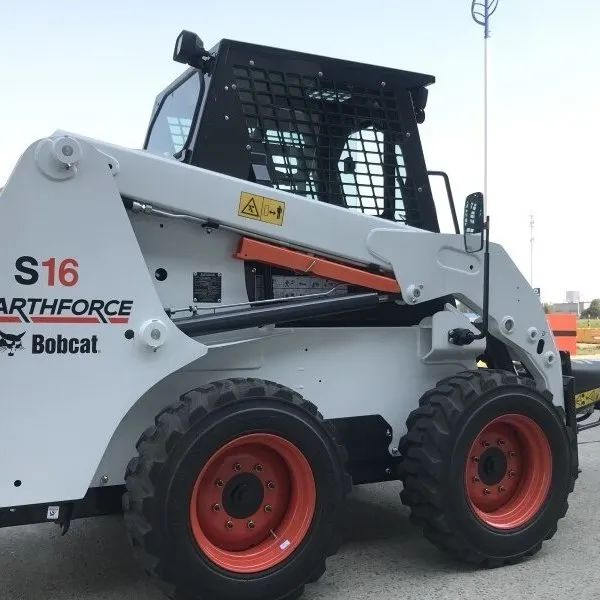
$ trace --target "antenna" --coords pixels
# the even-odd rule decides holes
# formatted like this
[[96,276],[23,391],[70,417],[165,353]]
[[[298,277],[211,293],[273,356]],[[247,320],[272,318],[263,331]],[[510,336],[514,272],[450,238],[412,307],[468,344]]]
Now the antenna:
[[487,214],[488,192],[488,56],[487,41],[490,36],[489,19],[496,10],[500,0],[472,0],[471,13],[473,20],[478,24],[484,26],[484,214]]

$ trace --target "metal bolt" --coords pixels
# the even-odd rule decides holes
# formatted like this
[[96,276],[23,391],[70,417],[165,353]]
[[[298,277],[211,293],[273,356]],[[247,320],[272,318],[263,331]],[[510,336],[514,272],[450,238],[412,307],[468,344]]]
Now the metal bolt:
[[490,445],[490,444],[487,440],[483,440],[481,443],[482,446],[485,447],[489,447]]
[[212,506],[212,510],[215,512],[216,512],[220,511],[221,507],[220,504],[216,503]]
[[487,488],[485,488],[483,492],[485,496],[486,495],[490,495],[491,493],[491,491]]
[[498,488],[498,490],[501,494],[502,493],[506,491],[506,488],[503,486],[501,484]]
[[410,132],[406,132],[405,136],[406,138],[410,138],[411,137],[411,133]]
[[229,115],[225,115],[225,117],[224,117],[227,122],[229,119]]
[[387,467],[385,470],[386,475],[391,475],[392,473],[392,472],[391,468]]
[[215,483],[216,486],[219,487],[223,487],[223,481],[221,479],[217,479]]
[[73,155],[74,151],[73,146],[67,144],[63,146],[62,146],[61,150],[63,154],[63,155],[68,157]]
[[249,529],[253,529],[255,526],[255,524],[253,520],[249,520],[251,521],[248,521],[247,525]]
[[249,151],[252,149],[251,145],[249,144],[246,145],[246,150]]
[[232,529],[234,525],[232,521],[230,520],[228,520],[227,522],[226,520],[225,527],[228,529]]
[[249,59],[249,64],[250,66],[254,66],[255,63],[253,59],[251,59],[250,61]]
[[274,482],[273,481],[269,481],[268,483],[267,481],[267,488],[270,489],[274,489],[276,487]]
[[392,455],[398,455],[399,453],[399,449],[397,448],[392,448],[391,451]]
[[516,472],[512,470],[510,472],[509,470],[508,477],[511,478],[512,478],[516,476]]
[[100,480],[103,485],[107,484],[109,480],[109,479],[108,475],[103,475]]
[[271,513],[272,511],[272,506],[270,505],[265,505],[264,510],[267,513]]
[[260,464],[256,464],[254,468],[254,470],[258,472],[262,472],[263,470],[263,466]]
[[509,317],[506,317],[503,321],[502,326],[503,324],[504,331],[509,332],[513,330],[515,324],[513,319]]
[[417,190],[420,194],[423,190],[423,189],[420,185],[417,189]]
[[150,334],[151,338],[155,340],[159,340],[161,336],[161,333],[159,329],[153,329]]
[[237,86],[234,82],[231,86],[231,87],[233,90],[237,89]]
[[473,483],[476,483],[480,482],[480,481],[479,477],[475,476],[472,479]]
[[386,86],[386,82],[385,81],[381,81],[381,87],[385,87]]
[[475,456],[473,458],[472,456],[472,461],[476,463],[478,463],[480,459],[478,458],[480,457]]
[[224,90],[227,91],[229,90],[229,88],[226,84],[226,86],[224,86]]
[[318,73],[318,77],[323,77],[323,72],[319,71]]
[[505,441],[502,439],[498,439],[497,442],[498,445],[501,446],[505,444]]
[[510,457],[515,457],[517,456],[517,452],[513,451],[510,451],[509,454]]
[[390,429],[389,428],[386,432],[386,436],[389,438],[393,437],[392,436],[392,433]]

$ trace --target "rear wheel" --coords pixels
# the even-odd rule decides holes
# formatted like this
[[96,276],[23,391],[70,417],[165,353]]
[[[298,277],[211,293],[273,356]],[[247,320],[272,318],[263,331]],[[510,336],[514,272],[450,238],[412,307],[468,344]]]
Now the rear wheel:
[[318,579],[325,569],[325,559],[336,551],[339,540],[338,520],[342,502],[350,487],[350,479],[344,469],[344,453],[315,407],[294,392],[275,383],[252,379],[221,381],[195,390],[158,415],[155,426],[144,433],[138,444],[139,456],[131,460],[126,478],[127,490],[124,500],[126,526],[135,550],[148,572],[162,581],[167,592],[178,598],[212,600],[279,600],[299,597],[305,583]]
[[438,547],[466,561],[491,566],[516,562],[540,549],[542,541],[551,537],[556,531],[557,522],[567,511],[567,496],[572,491],[577,472],[577,452],[575,436],[565,425],[562,416],[545,395],[538,392],[533,382],[507,372],[482,369],[446,378],[421,398],[419,407],[408,418],[408,432],[401,442],[403,491],[401,498],[411,509],[411,519],[423,528],[425,536]]

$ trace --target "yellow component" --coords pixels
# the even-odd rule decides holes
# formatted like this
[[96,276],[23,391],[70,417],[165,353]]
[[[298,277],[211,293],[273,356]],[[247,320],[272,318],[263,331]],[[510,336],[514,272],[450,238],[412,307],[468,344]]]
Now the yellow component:
[[600,389],[597,389],[586,392],[577,395],[575,399],[576,405],[576,409],[580,409],[585,407],[590,406],[600,401]]
[[239,216],[261,221],[273,225],[283,225],[285,210],[285,202],[261,196],[256,195],[246,192],[241,192],[238,213]]

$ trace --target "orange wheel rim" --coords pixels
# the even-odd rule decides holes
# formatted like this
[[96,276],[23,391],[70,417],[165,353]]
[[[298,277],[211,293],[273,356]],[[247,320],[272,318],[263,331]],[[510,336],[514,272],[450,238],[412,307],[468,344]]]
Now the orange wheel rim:
[[276,435],[259,433],[241,436],[229,442],[210,457],[197,478],[193,489],[190,506],[190,520],[193,536],[199,548],[212,562],[226,570],[239,573],[254,573],[270,569],[288,558],[303,541],[311,525],[316,505],[316,487],[311,467],[303,454],[294,444]]
[[537,423],[530,418],[519,414],[507,414],[492,420],[477,436],[470,449],[465,468],[465,486],[469,503],[476,516],[487,525],[493,528],[504,530],[519,528],[531,522],[540,511],[549,493],[552,477],[552,454],[547,437]]

